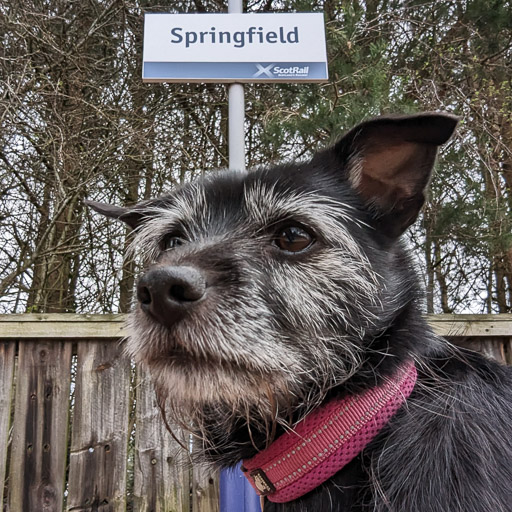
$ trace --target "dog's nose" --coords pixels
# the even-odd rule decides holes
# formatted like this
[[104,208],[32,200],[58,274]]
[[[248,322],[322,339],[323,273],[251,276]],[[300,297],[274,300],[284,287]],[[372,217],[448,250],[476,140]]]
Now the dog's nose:
[[206,290],[206,281],[202,273],[193,267],[181,266],[166,266],[152,269],[142,276],[137,285],[137,298],[140,303],[142,310],[148,313],[163,325],[170,327],[182,318],[190,308],[203,298]]

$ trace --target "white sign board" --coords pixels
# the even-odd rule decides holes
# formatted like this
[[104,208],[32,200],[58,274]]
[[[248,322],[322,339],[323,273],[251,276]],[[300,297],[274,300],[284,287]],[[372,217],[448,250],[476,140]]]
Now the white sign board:
[[144,26],[143,81],[148,82],[315,82],[322,82],[328,79],[324,22],[323,13],[216,14],[174,14],[146,13]]

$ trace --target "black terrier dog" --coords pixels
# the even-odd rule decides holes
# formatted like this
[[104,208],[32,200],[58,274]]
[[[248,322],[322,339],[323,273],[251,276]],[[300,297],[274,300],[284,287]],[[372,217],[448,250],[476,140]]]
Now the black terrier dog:
[[458,120],[448,114],[428,113],[412,116],[378,118],[358,125],[331,148],[318,152],[309,162],[275,166],[246,173],[218,173],[180,188],[170,195],[126,208],[88,202],[97,212],[126,222],[136,230],[134,243],[143,253],[147,268],[137,284],[137,304],[129,322],[128,353],[150,370],[162,406],[174,421],[202,439],[201,459],[223,468],[242,461],[247,478],[264,500],[265,512],[371,511],[376,512],[512,512],[512,371],[469,351],[460,350],[434,335],[420,314],[421,293],[412,263],[399,237],[414,222],[422,206],[438,147],[451,137]]

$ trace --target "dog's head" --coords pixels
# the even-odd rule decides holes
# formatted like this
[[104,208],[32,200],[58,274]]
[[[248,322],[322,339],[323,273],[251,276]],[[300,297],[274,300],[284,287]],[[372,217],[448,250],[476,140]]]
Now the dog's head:
[[309,162],[271,167],[244,173],[218,173],[186,185],[167,196],[126,208],[88,202],[97,212],[127,222],[136,232],[134,243],[143,254],[147,266],[137,285],[137,300],[129,322],[128,353],[149,369],[160,395],[167,398],[178,419],[205,434],[217,446],[233,441],[234,431],[245,430],[252,443],[260,444],[275,423],[284,422],[318,404],[331,389],[338,389],[364,370],[370,376],[388,355],[397,360],[405,347],[393,345],[385,335],[396,319],[416,299],[416,280],[398,238],[418,216],[439,145],[449,140],[458,120],[447,114],[428,113],[414,116],[378,118],[358,125],[332,147],[316,154]]

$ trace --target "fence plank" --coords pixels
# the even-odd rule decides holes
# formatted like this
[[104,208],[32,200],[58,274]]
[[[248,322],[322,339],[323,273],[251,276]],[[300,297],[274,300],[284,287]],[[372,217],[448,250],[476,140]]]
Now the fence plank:
[[447,314],[442,314],[438,315],[427,315],[426,318],[429,324],[438,335],[449,337],[480,337],[484,338],[491,337],[508,336],[512,329],[512,315],[508,314],[490,315],[477,315],[463,314],[459,315]]
[[72,343],[68,342],[50,343],[34,341],[20,344],[16,387],[15,408],[9,482],[9,510],[14,511],[60,512],[63,505],[67,442]]
[[0,507],[3,507],[3,496],[8,444],[11,409],[11,396],[12,392],[14,368],[16,344],[15,342],[5,342],[0,344]]
[[81,339],[92,339],[99,338],[116,342],[120,338],[126,335],[124,328],[125,315],[119,314],[97,314],[93,315],[85,314],[80,315],[67,313],[63,314],[54,313],[50,314],[14,314],[0,315],[0,338],[7,338],[23,340],[28,339],[47,339],[53,341],[72,338],[76,340]]
[[134,479],[134,512],[190,512],[190,474],[188,461],[183,459],[187,454],[174,440],[165,427],[160,411],[156,404],[155,393],[147,373],[139,367],[137,371],[136,404],[136,427],[135,450]]
[[119,512],[124,511],[126,498],[126,470],[129,414],[130,362],[121,352],[119,343],[86,341],[78,344],[75,400],[70,457],[69,490],[67,505],[67,511],[86,511]]
[[219,474],[199,465],[194,465],[192,469],[192,512],[219,512]]
[[481,353],[487,357],[496,360],[502,364],[506,364],[505,341],[501,338],[480,338],[482,337],[468,338],[465,337],[461,338],[453,338],[452,341],[456,344]]
[[[127,335],[124,325],[127,316],[123,314],[67,314],[0,314],[0,338],[6,339],[41,339],[46,338],[54,340],[73,337],[75,339],[101,339],[113,341]],[[436,333],[442,336],[457,337],[487,337],[510,336],[512,329],[512,314],[482,315],[427,315],[426,319]]]
[[505,351],[506,363],[510,365],[512,365],[512,336],[506,341],[505,342]]

